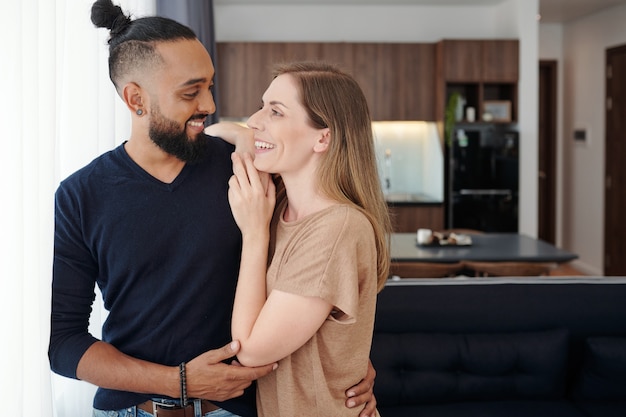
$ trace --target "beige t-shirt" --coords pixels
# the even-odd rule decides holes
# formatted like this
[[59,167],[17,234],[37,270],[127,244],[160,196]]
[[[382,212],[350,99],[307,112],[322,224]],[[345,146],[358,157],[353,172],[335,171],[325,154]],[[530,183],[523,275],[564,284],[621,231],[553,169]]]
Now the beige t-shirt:
[[326,417],[357,416],[361,408],[351,410],[345,407],[345,390],[363,380],[367,371],[375,312],[377,288],[377,260],[374,234],[370,222],[360,211],[347,205],[335,205],[296,222],[285,223],[282,219],[283,210],[278,211],[280,220],[275,224],[275,250],[267,275],[267,294],[274,289],[295,294],[321,297],[336,307],[314,336],[293,354],[279,361],[279,369],[258,381],[257,406],[260,417],[292,417],[315,416]]

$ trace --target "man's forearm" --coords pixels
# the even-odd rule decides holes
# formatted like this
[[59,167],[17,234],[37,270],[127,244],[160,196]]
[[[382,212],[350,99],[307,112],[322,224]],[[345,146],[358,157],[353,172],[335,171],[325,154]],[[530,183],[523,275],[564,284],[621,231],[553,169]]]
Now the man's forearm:
[[99,387],[132,392],[158,394],[176,398],[179,394],[180,385],[178,368],[152,363],[134,358],[124,354],[108,343],[99,341],[93,344],[85,353],[80,360],[76,372],[78,379],[86,381]]

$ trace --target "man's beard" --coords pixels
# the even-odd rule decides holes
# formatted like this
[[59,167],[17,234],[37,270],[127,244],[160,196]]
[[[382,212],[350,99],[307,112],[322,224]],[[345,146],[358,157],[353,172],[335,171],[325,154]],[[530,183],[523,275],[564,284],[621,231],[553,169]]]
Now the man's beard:
[[[201,132],[195,138],[191,138],[187,135],[185,125],[181,127],[178,123],[163,116],[158,107],[153,107],[149,129],[149,137],[157,146],[167,153],[187,163],[195,163],[204,159],[208,152],[208,147],[209,137]],[[200,119],[206,116],[204,115],[195,117]]]

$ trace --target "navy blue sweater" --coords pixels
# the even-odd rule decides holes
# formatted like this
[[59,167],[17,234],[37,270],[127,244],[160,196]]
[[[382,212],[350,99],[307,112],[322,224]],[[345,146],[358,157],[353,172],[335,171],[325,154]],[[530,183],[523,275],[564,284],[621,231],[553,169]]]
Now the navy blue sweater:
[[[98,158],[63,181],[56,192],[52,310],[49,355],[53,371],[75,379],[77,365],[82,355],[97,340],[88,331],[88,323],[97,283],[109,314],[102,331],[102,339],[130,356],[165,365],[176,365],[208,350],[220,347],[230,341],[230,324],[241,246],[241,235],[232,217],[227,198],[228,180],[232,173],[230,157],[233,147],[216,138],[211,144],[212,150],[206,161],[185,167],[173,183],[165,184],[151,176],[132,161],[122,145]],[[150,399],[150,395],[99,389],[94,400],[94,408],[107,410],[126,408]],[[226,409],[245,416],[255,416],[252,387],[246,396],[220,404]]]

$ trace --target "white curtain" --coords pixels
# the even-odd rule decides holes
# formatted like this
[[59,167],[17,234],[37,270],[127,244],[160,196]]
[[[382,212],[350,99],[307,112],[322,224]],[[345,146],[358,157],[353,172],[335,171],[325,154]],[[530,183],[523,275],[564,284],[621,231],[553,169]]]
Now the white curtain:
[[[0,173],[3,184],[0,196],[0,415],[35,417],[50,416],[69,417],[90,416],[94,388],[86,383],[51,375],[47,354],[50,314],[50,290],[53,247],[53,195],[60,181],[104,151],[111,149],[126,139],[130,131],[128,112],[116,95],[108,76],[107,30],[94,28],[90,20],[91,0],[6,0],[0,7]],[[113,0],[136,17],[154,14],[155,0]],[[98,335],[103,315],[101,307],[96,306],[90,323]]]

